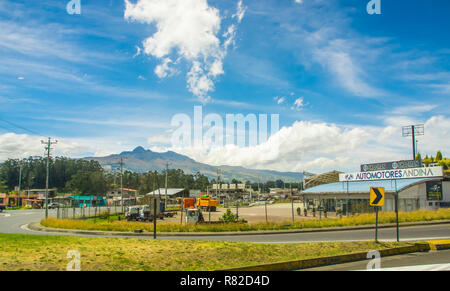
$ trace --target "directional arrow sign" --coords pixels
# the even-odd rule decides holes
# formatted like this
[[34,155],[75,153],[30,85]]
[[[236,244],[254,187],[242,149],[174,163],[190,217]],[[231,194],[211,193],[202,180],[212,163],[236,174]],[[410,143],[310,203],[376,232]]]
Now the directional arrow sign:
[[384,206],[385,198],[385,188],[381,187],[371,187],[370,190],[370,205],[373,206]]

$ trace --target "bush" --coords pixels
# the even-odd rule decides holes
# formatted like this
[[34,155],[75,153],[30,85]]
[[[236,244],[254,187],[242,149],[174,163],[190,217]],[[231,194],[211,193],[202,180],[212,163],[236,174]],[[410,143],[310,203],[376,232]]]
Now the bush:
[[109,215],[110,216],[108,211],[104,211],[100,213],[99,212],[98,218],[103,219],[108,219]]
[[220,219],[220,221],[225,222],[235,222],[237,219],[236,215],[232,213],[230,209],[227,209],[226,211]]
[[[348,217],[344,217],[340,219],[332,218],[328,218],[320,220],[305,220],[292,222],[270,223],[233,223],[211,224],[182,224],[176,223],[162,224],[158,224],[157,228],[159,232],[212,232],[235,231],[281,230],[286,229],[306,229],[311,228],[336,227],[362,225],[373,225],[375,222],[375,214],[359,214],[358,216]],[[132,232],[136,229],[141,229],[147,232],[153,232],[153,224],[141,222],[113,221],[109,223],[106,221],[97,221],[97,223],[87,220],[76,220],[49,218],[41,221],[42,226],[67,229],[98,230]],[[399,222],[428,221],[450,219],[450,209],[441,209],[433,211],[427,210],[422,210],[411,212],[399,212]],[[379,224],[396,223],[396,217],[394,212],[379,212]],[[229,211],[226,217],[231,217],[231,222],[236,222],[234,214]]]

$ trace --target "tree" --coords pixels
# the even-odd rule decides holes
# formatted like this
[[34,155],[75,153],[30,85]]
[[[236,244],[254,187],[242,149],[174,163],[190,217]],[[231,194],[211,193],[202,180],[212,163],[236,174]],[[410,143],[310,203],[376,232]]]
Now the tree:
[[276,188],[283,188],[285,185],[284,181],[283,181],[280,179],[279,179],[275,181],[275,184]]
[[417,154],[415,159],[417,160],[421,160],[422,158],[421,159],[421,154],[419,153]]
[[443,157],[442,158],[442,154],[441,151],[438,151],[436,155],[436,160],[437,162],[441,161]]
[[5,182],[6,181],[0,180],[0,193],[4,193],[7,192],[8,188]]
[[67,184],[67,188],[76,193],[82,195],[89,195],[100,196],[106,194],[108,187],[105,177],[102,172],[96,171],[87,171],[79,170],[76,174],[72,176],[71,180]]
[[448,164],[446,163],[444,163],[446,162],[442,160],[438,162],[438,165],[443,167],[444,170],[448,170],[449,168]]

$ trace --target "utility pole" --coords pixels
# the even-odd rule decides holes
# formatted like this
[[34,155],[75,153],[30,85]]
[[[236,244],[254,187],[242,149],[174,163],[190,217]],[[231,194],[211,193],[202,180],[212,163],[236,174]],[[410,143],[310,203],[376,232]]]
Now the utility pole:
[[[220,180],[220,170],[218,167],[217,172],[217,187],[216,192],[218,196],[219,198],[220,196],[220,191],[221,187]],[[225,202],[224,200],[224,205],[223,205],[225,208]]]
[[169,163],[166,163],[166,167],[165,184],[165,202],[164,206],[165,205],[164,209],[167,209],[167,198],[168,192],[167,194],[168,190],[168,171]]
[[19,204],[20,199],[21,185],[22,171],[22,167],[23,165],[21,161],[19,159],[19,180],[18,193],[17,202],[17,206],[21,206]]
[[53,144],[57,144],[58,141],[56,140],[52,142],[51,139],[53,138],[49,137],[48,140],[49,141],[45,141],[41,140],[41,144],[42,144],[46,145],[45,149],[47,152],[46,174],[46,182],[45,201],[45,217],[47,220],[48,216],[48,202],[49,174],[49,167],[50,155],[51,147]]
[[123,158],[121,158],[120,162],[121,178],[120,176],[121,190],[121,199],[122,209],[122,213],[124,213],[124,203],[123,186]]

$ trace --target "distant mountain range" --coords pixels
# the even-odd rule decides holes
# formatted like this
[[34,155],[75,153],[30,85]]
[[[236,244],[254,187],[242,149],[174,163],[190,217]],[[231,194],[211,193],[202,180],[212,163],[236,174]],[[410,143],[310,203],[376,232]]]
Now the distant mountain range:
[[221,181],[229,181],[236,179],[244,182],[247,181],[257,182],[274,181],[280,179],[286,182],[298,182],[302,180],[303,174],[299,172],[282,172],[267,170],[262,170],[248,169],[243,167],[231,166],[213,166],[206,164],[197,162],[189,157],[170,151],[163,153],[154,152],[150,150],[146,150],[142,147],[138,147],[130,152],[125,152],[104,157],[88,157],[83,159],[88,160],[93,160],[97,161],[108,171],[112,171],[120,168],[120,159],[123,158],[124,168],[136,172],[141,173],[154,170],[161,171],[166,168],[166,163],[169,163],[169,168],[174,169],[181,169],[188,174],[194,174],[199,172],[210,178],[216,178],[218,168],[221,170]]

